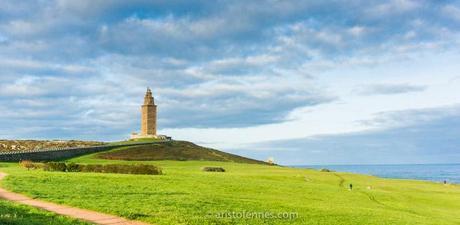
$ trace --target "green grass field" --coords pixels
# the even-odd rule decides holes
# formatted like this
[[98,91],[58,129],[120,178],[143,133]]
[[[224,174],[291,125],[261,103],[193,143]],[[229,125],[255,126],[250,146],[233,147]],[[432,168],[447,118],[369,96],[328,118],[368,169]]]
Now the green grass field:
[[[111,174],[49,172],[39,171],[28,171],[13,164],[5,164],[0,170],[11,174],[2,183],[3,187],[16,192],[24,193],[35,198],[108,213],[161,225],[178,224],[327,224],[333,225],[381,224],[424,224],[443,225],[460,224],[460,187],[456,185],[446,185],[428,182],[384,179],[368,176],[343,173],[330,173],[304,169],[297,169],[273,166],[219,162],[187,161],[143,161],[162,167],[165,174],[156,176]],[[219,215],[226,212],[269,213],[276,216],[280,213],[296,213],[298,218],[241,218]],[[137,163],[132,161],[117,161],[98,159],[91,155],[69,160],[81,163]],[[203,166],[220,166],[226,169],[226,173],[208,173],[200,171]],[[355,186],[353,192],[347,189],[349,182]]]
[[30,207],[25,206],[12,203],[6,201],[0,200],[0,224],[5,225],[90,225],[90,223],[81,222],[76,220],[61,216],[58,216],[52,213]]

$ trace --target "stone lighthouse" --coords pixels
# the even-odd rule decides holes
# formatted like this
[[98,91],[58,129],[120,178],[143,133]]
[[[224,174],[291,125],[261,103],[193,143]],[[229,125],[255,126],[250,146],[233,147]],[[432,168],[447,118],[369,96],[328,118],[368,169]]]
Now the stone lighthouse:
[[157,133],[157,107],[154,102],[154,100],[151,89],[147,87],[147,91],[144,98],[144,102],[142,106],[141,107],[141,132],[140,134],[136,133],[132,133],[131,138],[131,139],[148,138],[158,138]]
[[141,135],[144,136],[155,136],[156,138],[157,132],[156,124],[157,120],[157,106],[155,105],[151,90],[148,88],[144,98],[144,103],[142,106],[141,111],[142,115],[141,124]]

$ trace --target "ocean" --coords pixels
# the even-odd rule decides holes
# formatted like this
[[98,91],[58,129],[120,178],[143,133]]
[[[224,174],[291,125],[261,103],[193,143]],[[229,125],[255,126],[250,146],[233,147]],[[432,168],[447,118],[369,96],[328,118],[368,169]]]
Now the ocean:
[[372,175],[385,178],[410,179],[431,181],[436,182],[442,182],[445,180],[450,183],[455,183],[460,184],[460,164],[411,164],[407,165],[316,165],[294,166],[300,168],[313,168],[318,169],[325,168],[341,172],[348,172]]

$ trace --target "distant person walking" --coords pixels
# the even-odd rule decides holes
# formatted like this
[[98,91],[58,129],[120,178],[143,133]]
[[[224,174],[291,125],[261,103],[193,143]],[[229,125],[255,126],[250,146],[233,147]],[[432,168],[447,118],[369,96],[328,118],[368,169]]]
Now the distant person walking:
[[443,182],[446,186],[447,182],[445,179]]
[[353,188],[353,186],[350,182],[349,187],[349,189],[352,190]]

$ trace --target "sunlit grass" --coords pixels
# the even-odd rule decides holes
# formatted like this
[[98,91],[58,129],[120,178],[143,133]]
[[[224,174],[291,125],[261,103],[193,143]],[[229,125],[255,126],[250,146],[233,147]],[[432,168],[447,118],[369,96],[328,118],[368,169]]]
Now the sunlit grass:
[[[312,170],[260,165],[221,162],[185,161],[158,161],[144,162],[162,167],[165,174],[153,176],[143,175],[132,175],[28,171],[14,165],[0,169],[10,174],[2,185],[11,190],[46,200],[123,216],[127,218],[141,220],[157,224],[319,224],[352,224],[431,224],[435,225],[460,224],[460,187],[455,185],[446,185],[428,182],[384,179],[374,177],[344,173],[329,173]],[[292,219],[250,218],[217,218],[216,214],[222,212],[268,212],[272,213],[293,212],[298,213],[298,218]],[[82,163],[138,163],[132,162],[95,159],[88,155],[70,161]],[[211,173],[200,170],[205,166],[225,167],[226,173]],[[347,187],[349,183],[353,183],[354,188],[351,192]]]

